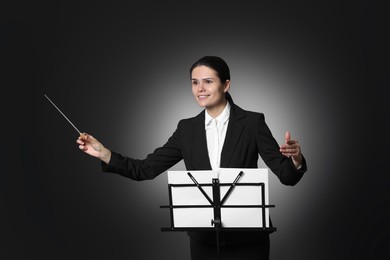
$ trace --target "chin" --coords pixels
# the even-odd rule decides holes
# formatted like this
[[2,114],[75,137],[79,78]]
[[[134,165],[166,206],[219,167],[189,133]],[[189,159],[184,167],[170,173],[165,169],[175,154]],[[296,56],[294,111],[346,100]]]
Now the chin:
[[204,102],[198,101],[197,102],[200,107],[206,108],[207,106],[208,105]]

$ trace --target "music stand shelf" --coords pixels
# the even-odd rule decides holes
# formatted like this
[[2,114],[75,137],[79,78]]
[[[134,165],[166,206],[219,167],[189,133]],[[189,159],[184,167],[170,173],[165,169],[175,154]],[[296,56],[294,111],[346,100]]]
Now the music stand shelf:
[[[268,213],[267,209],[275,207],[276,206],[267,204],[268,200],[268,179],[260,182],[250,182],[238,183],[246,171],[252,171],[256,169],[240,169],[233,182],[220,183],[219,177],[212,178],[212,183],[199,183],[195,177],[189,171],[187,174],[192,183],[178,183],[176,182],[168,183],[169,201],[169,205],[160,206],[160,208],[170,209],[170,227],[161,228],[161,231],[216,231],[217,247],[217,251],[219,251],[219,231],[258,231],[270,233],[277,231],[275,227],[270,226]],[[212,210],[212,218],[208,220],[203,220],[203,224],[191,226],[176,225],[175,210],[190,210],[197,210],[192,212],[203,210],[207,209],[208,214],[204,217],[210,216]],[[260,216],[256,217],[262,220],[257,222],[256,225],[245,226],[245,223],[239,223],[242,216],[235,217],[239,222],[238,224],[228,225],[224,226],[224,217],[223,213],[230,214],[229,209],[245,210],[246,209],[251,211],[260,212]],[[241,204],[241,205],[227,203],[237,186],[245,189],[249,189],[255,187],[256,190],[260,189],[259,194],[258,203]],[[180,194],[175,193],[173,189],[187,188],[194,190],[194,188],[203,194],[203,202],[198,204],[193,202],[183,203],[175,203],[175,194],[179,197]],[[221,188],[228,190],[221,199]],[[204,225],[205,221],[210,221],[208,225]],[[212,192],[212,198],[208,195]],[[208,189],[208,194],[204,189]],[[257,216],[251,216],[253,219]],[[231,169],[229,169],[231,174]]]

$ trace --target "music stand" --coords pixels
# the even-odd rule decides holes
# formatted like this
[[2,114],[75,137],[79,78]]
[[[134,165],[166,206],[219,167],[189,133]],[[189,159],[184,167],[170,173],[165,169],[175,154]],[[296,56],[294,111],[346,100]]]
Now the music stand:
[[216,171],[168,171],[168,181],[169,205],[159,207],[170,209],[170,227],[161,228],[161,231],[208,231],[212,230],[216,231],[217,252],[219,256],[219,231],[261,231],[270,233],[276,231],[275,227],[270,226],[269,215],[269,208],[276,206],[268,204],[268,168],[254,169],[233,169],[229,168]]

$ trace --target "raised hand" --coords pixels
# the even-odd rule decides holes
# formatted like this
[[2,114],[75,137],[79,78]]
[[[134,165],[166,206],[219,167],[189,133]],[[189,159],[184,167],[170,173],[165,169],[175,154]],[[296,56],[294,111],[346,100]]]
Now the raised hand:
[[297,140],[291,140],[290,133],[289,131],[286,131],[285,136],[285,143],[280,146],[280,152],[284,155],[291,158],[293,162],[296,167],[300,167],[302,163],[302,157],[300,145]]
[[86,133],[82,133],[76,141],[79,145],[79,149],[92,156],[100,159],[106,163],[108,163],[111,157],[111,151],[104,147],[102,143],[101,143],[96,139],[92,136]]

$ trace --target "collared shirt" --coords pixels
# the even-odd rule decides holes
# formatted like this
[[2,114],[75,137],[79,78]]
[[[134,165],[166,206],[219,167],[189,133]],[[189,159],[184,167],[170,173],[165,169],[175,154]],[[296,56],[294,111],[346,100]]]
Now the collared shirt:
[[205,126],[208,152],[212,169],[216,170],[220,168],[220,164],[221,154],[226,135],[227,128],[230,114],[230,105],[228,101],[222,113],[217,117],[215,119],[210,116],[206,109],[205,116]]

